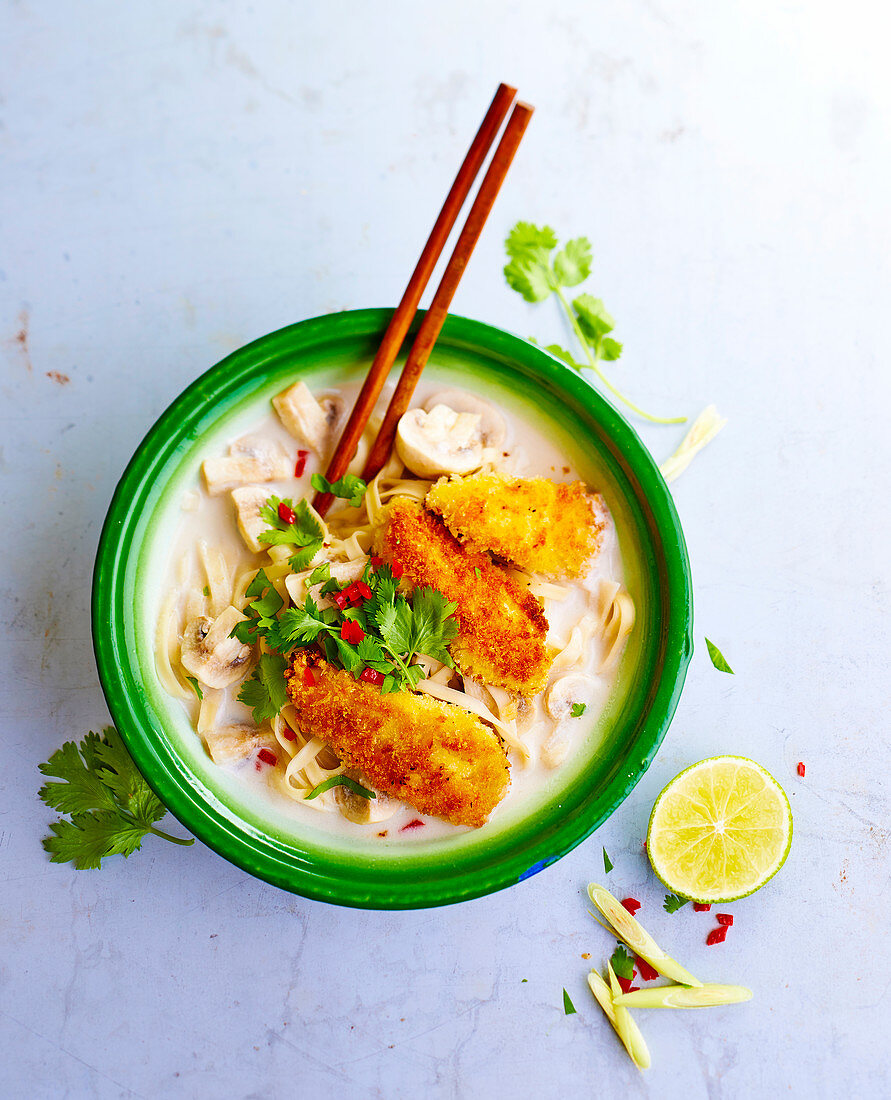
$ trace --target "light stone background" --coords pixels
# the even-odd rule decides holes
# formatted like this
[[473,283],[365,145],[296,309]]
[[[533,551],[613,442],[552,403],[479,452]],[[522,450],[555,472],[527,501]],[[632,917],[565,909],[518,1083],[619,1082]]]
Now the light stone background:
[[[0,339],[2,343],[3,657],[0,780],[0,1097],[222,1097],[878,1097],[888,1095],[889,563],[889,78],[885,3],[780,0],[413,4],[5,1],[0,8]],[[395,302],[469,138],[499,79],[514,80],[538,110],[453,309],[546,341],[565,338],[553,305],[529,308],[503,286],[501,240],[518,217],[550,222],[564,235],[588,233],[597,252],[592,291],[605,297],[627,350],[614,376],[649,407],[694,414],[714,400],[730,425],[675,487],[696,581],[697,649],[679,711],[654,765],[606,826],[557,865],[510,891],[444,910],[388,914],[350,911],[305,901],[256,881],[201,846],[183,850],[152,839],[132,858],[89,873],[49,864],[39,844],[51,815],[36,798],[39,764],[62,742],[108,720],[90,649],[88,603],[95,544],[114,485],[139,438],[181,388],[229,351],[286,323],[328,311]],[[722,751],[752,755],[786,785],[796,818],[795,844],[782,874],[757,896],[729,907],[737,919],[723,947],[703,946],[712,918],[685,910],[669,918],[640,847],[655,794],[684,765]],[[610,885],[643,901],[646,925],[699,975],[752,986],[752,1003],[711,1012],[640,1015],[655,1065],[643,1078],[631,1067],[586,989],[584,952],[600,963],[610,943],[585,913],[584,884],[602,876],[601,845],[615,860]],[[643,438],[661,460],[682,430],[642,428]],[[723,646],[736,677],[714,672],[705,654],[704,633]],[[580,1011],[563,1016],[564,985]]]

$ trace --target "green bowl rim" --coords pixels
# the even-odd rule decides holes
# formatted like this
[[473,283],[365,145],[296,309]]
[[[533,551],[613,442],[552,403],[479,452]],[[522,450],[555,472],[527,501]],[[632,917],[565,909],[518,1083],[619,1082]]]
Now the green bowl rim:
[[[676,710],[692,651],[692,585],[686,544],[671,494],[654,460],[629,423],[601,394],[554,357],[521,337],[476,320],[450,314],[439,338],[440,343],[490,354],[507,364],[521,362],[553,390],[566,395],[602,428],[602,441],[633,489],[657,554],[648,567],[657,571],[661,597],[658,675],[633,743],[638,765],[631,774],[617,767],[590,812],[571,816],[546,830],[542,839],[513,852],[493,867],[454,872],[447,880],[419,881],[403,877],[398,882],[350,883],[290,851],[287,855],[271,838],[258,839],[232,826],[203,801],[184,765],[151,736],[124,675],[130,656],[125,642],[124,567],[134,537],[140,493],[151,491],[154,471],[161,468],[212,399],[223,400],[260,371],[282,345],[309,345],[382,335],[393,310],[370,308],[323,315],[292,324],[249,343],[210,368],[177,397],[150,428],[126,468],[113,495],[99,541],[93,579],[91,612],[94,649],[100,681],[113,719],[139,769],[173,815],[198,838],[229,861],[272,884],[305,897],[359,908],[404,909],[444,905],[482,896],[525,880],[561,858],[593,833],[619,807],[652,762]],[[424,313],[420,311],[411,329],[415,331]]]

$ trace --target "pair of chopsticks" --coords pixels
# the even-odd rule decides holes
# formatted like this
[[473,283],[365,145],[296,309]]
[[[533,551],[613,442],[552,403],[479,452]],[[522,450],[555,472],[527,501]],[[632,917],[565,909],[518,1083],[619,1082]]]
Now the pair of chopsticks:
[[[517,89],[501,83],[456,176],[403,295],[391,319],[365,381],[332,456],[325,475],[330,483],[342,478],[356,452],[357,446],[416,312],[423,293],[476,178],[515,98]],[[368,482],[386,463],[394,441],[399,419],[407,411],[413,391],[445,321],[450,304],[533,113],[533,108],[522,102],[516,102],[430,306],[419,329],[361,476]],[[316,493],[312,506],[324,517],[334,498],[328,493]]]

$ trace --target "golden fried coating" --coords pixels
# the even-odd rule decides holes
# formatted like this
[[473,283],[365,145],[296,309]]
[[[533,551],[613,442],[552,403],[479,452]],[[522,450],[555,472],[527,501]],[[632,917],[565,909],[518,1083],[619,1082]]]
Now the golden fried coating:
[[471,713],[427,696],[405,692],[382,694],[379,688],[354,679],[352,675],[321,660],[314,662],[314,685],[306,682],[307,653],[299,651],[286,675],[288,694],[297,711],[301,730],[325,740],[347,767],[359,769],[377,790],[405,801],[422,813],[444,818],[456,825],[482,826],[504,795],[510,783],[509,763],[503,746],[496,734]]
[[552,660],[545,643],[549,625],[538,600],[485,554],[473,552],[461,545],[449,532],[442,521],[415,502],[399,498],[388,507],[384,526],[377,534],[378,553],[387,561],[398,560],[404,568],[404,578],[411,585],[433,586],[458,605],[455,615],[460,630],[449,650],[458,668],[469,676],[522,695],[534,695],[544,687]]
[[544,478],[509,478],[493,474],[439,479],[426,496],[426,508],[442,516],[452,534],[471,550],[489,552],[526,570],[554,577],[578,577],[601,546],[603,531],[603,518],[583,483],[559,484]]

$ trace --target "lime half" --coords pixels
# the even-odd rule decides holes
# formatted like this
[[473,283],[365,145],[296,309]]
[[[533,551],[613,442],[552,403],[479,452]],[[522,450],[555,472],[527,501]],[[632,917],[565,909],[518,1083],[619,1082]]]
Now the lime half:
[[673,892],[699,902],[727,902],[747,896],[762,887],[783,866],[792,842],[792,813],[782,786],[762,767],[751,759],[735,756],[718,756],[696,763],[675,777],[660,794],[651,813],[647,838],[647,852],[656,875]]

